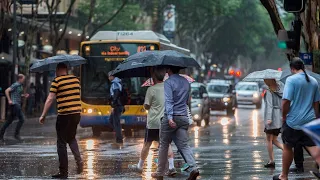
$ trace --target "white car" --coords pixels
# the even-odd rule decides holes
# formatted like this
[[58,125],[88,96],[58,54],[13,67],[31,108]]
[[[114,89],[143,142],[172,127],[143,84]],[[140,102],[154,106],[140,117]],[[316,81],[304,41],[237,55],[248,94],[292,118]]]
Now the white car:
[[195,82],[191,84],[191,114],[193,118],[193,120],[198,124],[196,125],[201,125],[202,118],[203,119],[204,119],[207,125],[209,123],[210,113],[210,112],[209,108],[204,107],[209,105],[205,105],[205,101],[204,99],[208,97],[208,95],[205,84]]
[[261,108],[262,102],[262,98],[259,86],[259,84],[255,82],[240,82],[236,85],[235,90],[236,88],[236,94],[237,104],[250,105],[256,105],[256,108],[259,109]]

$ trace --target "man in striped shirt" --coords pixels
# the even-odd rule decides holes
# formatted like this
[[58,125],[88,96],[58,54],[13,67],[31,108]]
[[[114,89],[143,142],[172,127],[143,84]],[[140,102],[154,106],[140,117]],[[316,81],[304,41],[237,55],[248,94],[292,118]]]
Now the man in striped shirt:
[[75,137],[76,135],[77,127],[80,121],[81,106],[80,97],[80,83],[78,79],[73,75],[68,75],[67,73],[68,69],[66,65],[62,63],[58,63],[56,70],[56,77],[53,81],[51,85],[50,92],[45,104],[43,112],[39,120],[40,123],[43,124],[45,120],[46,115],[55,98],[57,102],[58,113],[56,125],[57,137],[57,148],[59,159],[59,168],[60,172],[57,174],[52,176],[52,178],[60,179],[64,179],[68,177],[68,161],[67,144],[68,144],[75,158],[77,165],[77,173],[81,174],[83,170],[83,164],[81,156],[79,150],[77,141]]

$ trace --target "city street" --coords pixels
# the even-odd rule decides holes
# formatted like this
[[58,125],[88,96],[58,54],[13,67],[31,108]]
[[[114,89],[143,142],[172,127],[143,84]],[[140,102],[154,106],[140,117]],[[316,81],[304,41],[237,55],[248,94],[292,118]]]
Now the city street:
[[[210,126],[206,127],[193,127],[189,130],[190,134],[190,143],[193,148],[197,162],[202,176],[198,179],[271,179],[273,174],[280,172],[281,168],[281,150],[275,149],[276,165],[276,170],[265,169],[263,166],[268,159],[264,138],[262,116],[263,112],[256,110],[249,106],[244,106],[237,110],[234,118],[228,119],[223,116],[223,113],[212,112],[212,116]],[[44,179],[49,178],[51,174],[56,173],[58,169],[58,162],[55,143],[55,120],[49,120],[44,126],[38,125],[36,119],[28,120],[23,129],[22,136],[24,139],[23,143],[19,143],[12,138],[12,126],[7,135],[6,144],[0,146],[0,178],[29,179]],[[129,164],[137,163],[142,146],[144,135],[143,131],[133,133],[130,137],[126,137],[122,147],[114,143],[113,133],[103,133],[101,139],[95,139],[91,138],[91,129],[84,129],[80,128],[78,131],[78,138],[80,141],[80,146],[85,165],[85,170],[83,175],[75,175],[75,164],[71,152],[69,152],[69,162],[70,179],[141,179],[141,175],[133,172],[127,168]],[[150,179],[151,173],[157,167],[153,160],[157,155],[156,148],[153,148],[146,162],[143,174],[142,175],[143,179]],[[298,175],[291,174],[289,179],[313,179],[308,172],[313,168],[314,164],[307,155],[305,166],[306,170],[304,174]],[[179,171],[183,161],[180,155],[177,155],[175,163]],[[176,176],[174,179],[186,179],[187,174],[183,173]],[[223,126],[220,124],[228,124],[228,125]]]

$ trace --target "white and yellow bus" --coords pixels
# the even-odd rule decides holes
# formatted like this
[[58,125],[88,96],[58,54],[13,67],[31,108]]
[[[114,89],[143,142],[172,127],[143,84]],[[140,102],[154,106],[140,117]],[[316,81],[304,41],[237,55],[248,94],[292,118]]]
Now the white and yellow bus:
[[[100,31],[93,36],[89,41],[82,42],[81,45],[80,55],[87,59],[88,63],[81,66],[81,90],[82,114],[80,123],[81,127],[91,127],[95,136],[99,136],[101,131],[110,129],[109,123],[109,119],[111,107],[109,102],[110,92],[109,94],[110,83],[108,79],[108,72],[115,69],[117,65],[127,58],[129,56],[142,51],[163,50],[175,50],[188,55],[191,54],[189,50],[179,47],[173,44],[163,35],[150,31]],[[147,113],[143,107],[144,99],[147,88],[141,86],[147,78],[129,78],[127,79],[121,79],[125,90],[127,90],[129,96],[128,105],[125,106],[126,111],[121,117],[121,122],[123,129],[131,129],[144,128],[146,125],[146,117]]]

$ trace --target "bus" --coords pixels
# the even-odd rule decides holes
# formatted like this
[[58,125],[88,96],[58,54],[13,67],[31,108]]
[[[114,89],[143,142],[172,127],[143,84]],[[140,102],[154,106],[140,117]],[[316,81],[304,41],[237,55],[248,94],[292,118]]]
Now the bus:
[[[156,33],[152,31],[99,31],[89,40],[81,43],[80,55],[86,59],[87,59],[87,64],[82,65],[80,70],[82,113],[81,117],[80,126],[84,128],[92,128],[93,136],[100,136],[102,131],[108,131],[112,130],[109,121],[111,110],[109,99],[110,95],[110,91],[109,91],[111,84],[108,79],[108,73],[113,70],[123,61],[129,56],[139,52],[157,50],[175,50],[190,56],[190,51],[172,44],[164,35]],[[128,78],[122,79],[123,89],[127,91],[128,95],[128,103],[125,107],[125,111],[121,118],[122,128],[129,133],[133,129],[142,129],[146,127],[147,112],[143,107],[144,99],[147,88],[140,86],[148,79],[139,77],[140,78]]]

